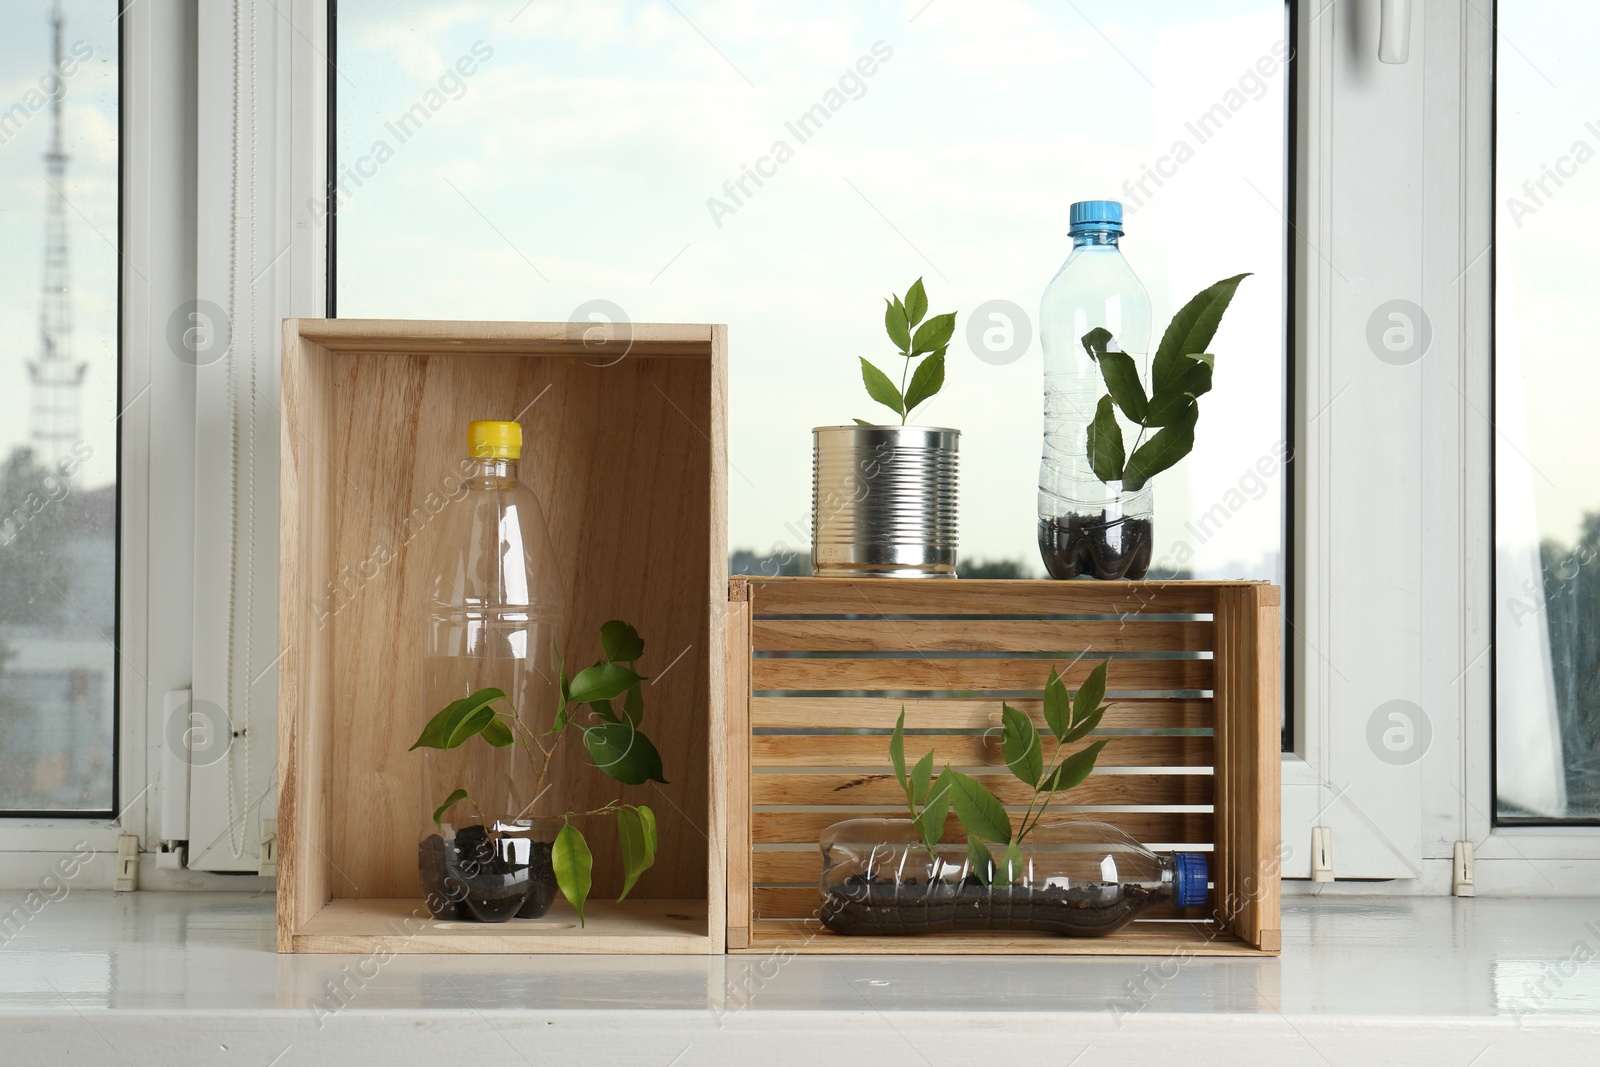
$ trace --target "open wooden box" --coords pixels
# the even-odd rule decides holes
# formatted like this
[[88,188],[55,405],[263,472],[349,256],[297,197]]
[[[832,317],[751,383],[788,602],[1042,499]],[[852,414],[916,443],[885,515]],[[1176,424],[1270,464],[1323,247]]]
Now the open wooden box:
[[[729,586],[728,647],[729,810],[728,943],[731,952],[1272,955],[1279,951],[1280,597],[1276,586],[1244,582],[1089,582],[735,577]],[[889,769],[888,740],[900,710],[905,710],[908,753],[934,749],[936,767],[946,763],[980,776],[1010,805],[1026,799],[1026,789],[1007,772],[998,742],[1001,699],[1025,711],[1043,728],[1041,692],[1052,662],[1072,689],[1107,655],[1110,709],[1095,735],[1124,734],[1102,752],[1095,772],[1051,811],[1087,810],[1159,849],[1211,850],[1211,902],[1203,909],[1154,911],[1104,939],[986,932],[947,936],[867,937],[832,934],[819,923],[822,830],[844,819],[905,817],[904,798]],[[964,840],[953,816],[944,840]]]
[[[721,604],[726,592],[726,340],[723,326],[634,324],[626,337],[596,340],[591,324],[288,319],[283,326],[281,518],[278,930],[280,952],[722,952],[723,946],[724,631]],[[428,715],[420,705],[421,586],[449,478],[456,473],[470,419],[515,419],[524,427],[523,479],[540,498],[570,592],[569,643],[585,661],[598,656],[598,625],[610,617],[632,621],[648,641],[640,672],[652,677],[648,724],[672,785],[622,787],[585,765],[570,769],[571,807],[595,806],[618,792],[657,811],[660,840],[657,863],[618,906],[621,873],[610,820],[584,825],[596,858],[586,929],[562,900],[544,919],[492,924],[433,921],[423,903],[417,868],[420,762],[405,750]]]

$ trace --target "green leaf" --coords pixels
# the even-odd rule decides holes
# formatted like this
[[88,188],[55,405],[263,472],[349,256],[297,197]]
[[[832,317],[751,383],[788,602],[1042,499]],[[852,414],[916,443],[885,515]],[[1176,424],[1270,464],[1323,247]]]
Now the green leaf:
[[892,766],[898,783],[903,791],[907,791],[909,795],[904,749],[904,722],[905,714],[903,706],[890,740],[889,751]]
[[1007,765],[1016,777],[1031,787],[1037,784],[1043,772],[1043,757],[1041,741],[1036,729],[1026,714],[1009,705],[1002,704],[1002,753]]
[[643,712],[642,686],[637,683],[629,689],[624,702],[623,714],[628,722],[637,727],[642,720]]
[[[506,700],[504,692],[498,688],[488,687],[476,691],[468,696],[452,702],[432,717],[410,750],[422,747],[444,749],[455,747],[483,729],[485,721],[478,713],[496,700]],[[469,733],[459,734],[462,723],[473,715],[479,715],[474,721],[475,728]],[[491,710],[489,718],[494,718]]]
[[657,823],[653,810],[645,805],[635,805],[634,809],[639,817],[644,831],[647,848],[647,867],[653,864],[656,857],[658,844]]
[[612,707],[610,700],[594,700],[589,702],[590,709],[604,721],[610,723],[615,723],[620,721]]
[[624,807],[617,810],[618,841],[623,863],[624,881],[621,893],[617,899],[619,903],[624,900],[642,874],[651,866],[653,851],[646,839],[646,830],[640,815],[631,808]]
[[957,314],[952,312],[933,316],[919,326],[912,340],[911,355],[919,355],[932,352],[947,347],[953,335]]
[[457,788],[434,811],[433,818],[436,827],[442,827],[442,816],[453,804],[470,796],[465,788]]
[[1139,378],[1137,366],[1132,356],[1125,353],[1107,351],[1099,358],[1099,366],[1108,391],[1125,416],[1132,422],[1139,423],[1145,420],[1148,403],[1144,390]]
[[1017,880],[1024,872],[1025,867],[1020,847],[1018,843],[1014,841],[1007,844],[1002,857],[999,870],[996,877],[996,882],[1008,884]]
[[1213,284],[1196,295],[1175,314],[1159,343],[1152,369],[1152,383],[1155,393],[1166,392],[1173,376],[1182,370],[1181,359],[1186,354],[1207,352],[1220,322],[1239,284],[1249,274],[1240,274]]
[[1124,464],[1125,456],[1122,432],[1114,414],[1111,397],[1107,395],[1102,397],[1097,406],[1095,418],[1087,430],[1087,458],[1096,477],[1107,483],[1120,480],[1124,477]]
[[642,639],[634,627],[620,620],[609,620],[600,627],[600,634],[603,652],[608,662],[633,662],[642,656],[645,647]]
[[941,348],[924,359],[913,373],[911,381],[905,395],[905,411],[907,415],[920,404],[939,392],[945,381],[945,351]]
[[984,842],[970,832],[967,836],[968,874],[976,875],[982,882],[992,884],[995,864],[992,855]]
[[909,351],[911,342],[908,319],[905,307],[897,296],[887,302],[885,317],[885,327],[889,337],[901,352]]
[[1101,751],[1112,739],[1102,739],[1066,758],[1046,779],[1039,789],[1044,792],[1064,792],[1082,783],[1090,774]]
[[482,735],[485,741],[495,747],[507,747],[514,743],[514,735],[508,722],[497,715],[482,731]]
[[870,397],[874,400],[890,408],[898,414],[904,416],[903,398],[892,380],[879,369],[864,358],[860,359],[863,380]]
[[1194,442],[1194,429],[1198,414],[1197,405],[1191,400],[1184,418],[1161,429],[1134,452],[1127,462],[1122,481],[1123,490],[1131,493],[1143,488],[1150,478],[1174,465],[1192,450]]
[[587,703],[603,700],[609,700],[621,695],[640,681],[640,676],[630,668],[616,663],[598,663],[581,671],[570,681],[569,700],[574,703]]
[[928,303],[922,279],[918,278],[908,290],[904,300],[904,308],[908,324],[913,327],[920,323],[927,310]]
[[946,764],[938,779],[933,782],[924,807],[916,820],[916,828],[925,846],[932,851],[941,839],[950,807],[951,797],[950,768]]
[[917,762],[910,775],[912,802],[916,805],[924,804],[927,799],[932,777],[933,754],[930,750]]
[[1144,421],[1145,426],[1160,427],[1169,425],[1185,416],[1186,409],[1194,404],[1194,399],[1210,391],[1212,387],[1212,369],[1210,365],[1194,357],[1185,357],[1189,364],[1169,384],[1167,390],[1156,393],[1150,401]]
[[863,426],[871,426],[875,425],[867,420],[856,418],[852,420],[858,425]]
[[472,737],[481,733],[495,721],[495,714],[492,708],[486,705],[480,705],[468,709],[453,726],[442,748],[453,749]]
[[1081,342],[1085,350],[1092,360],[1098,361],[1107,350],[1113,336],[1109,330],[1103,327],[1095,327],[1082,337]]
[[585,925],[584,905],[592,885],[592,854],[581,832],[569,822],[559,831],[552,847],[552,864],[559,888],[578,913],[581,925]]
[[1099,725],[1106,711],[1112,705],[1106,705],[1096,709],[1078,723],[1063,739],[1063,743],[1080,740],[1094,731]]
[[668,784],[664,777],[660,755],[648,738],[629,723],[618,722],[589,727],[584,730],[584,740],[593,765],[611,778],[625,784],[638,785],[648,780]]
[[1071,720],[1075,726],[1099,707],[1104,698],[1107,682],[1107,677],[1110,660],[1107,659],[1091,670],[1079,687],[1073,702]]
[[1053,665],[1044,691],[1043,706],[1043,713],[1048,726],[1056,739],[1060,740],[1071,726],[1071,706],[1067,689]]
[[959,771],[949,770],[942,776],[951,778],[950,798],[958,819],[967,831],[985,840],[1006,843],[1011,840],[1011,824],[1008,814],[999,800],[979,781]]

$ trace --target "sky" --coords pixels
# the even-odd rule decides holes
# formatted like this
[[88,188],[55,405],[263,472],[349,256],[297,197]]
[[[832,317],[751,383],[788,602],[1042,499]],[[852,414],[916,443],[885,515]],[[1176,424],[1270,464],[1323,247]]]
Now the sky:
[[[68,233],[74,324],[71,349],[87,365],[79,426],[92,455],[74,481],[76,488],[90,489],[115,481],[117,265],[117,41],[115,0],[64,0],[63,52],[93,55],[64,80],[63,119],[67,165]],[[45,159],[50,137],[50,108],[39,88],[51,89],[50,3],[45,0],[5,0],[4,34],[0,36],[0,246],[5,264],[0,270],[0,456],[28,442],[31,393],[26,363],[39,355],[39,308],[47,196],[53,195],[45,180]]]
[[[917,422],[962,429],[961,557],[1020,560],[1038,575],[1036,495],[1042,424],[1042,362],[1035,323],[1040,295],[1068,253],[1067,208],[1074,199],[1117,198],[1129,206],[1123,250],[1153,297],[1155,336],[1187,297],[1222,277],[1252,271],[1215,341],[1216,388],[1203,402],[1196,452],[1156,481],[1156,559],[1187,541],[1198,576],[1273,578],[1282,533],[1281,476],[1253,473],[1282,444],[1283,3],[1273,0],[1077,4],[983,3],[532,3],[528,7],[471,0],[449,4],[341,0],[337,123],[342,164],[354,167],[339,212],[338,314],[348,316],[567,320],[588,301],[609,301],[631,320],[729,323],[731,545],[759,552],[803,548],[809,535],[811,427],[881,417],[862,390],[856,358],[896,359],[882,328],[882,299],[923,277],[932,312],[959,312],[944,391],[918,413]],[[1032,343],[1011,362],[984,362],[968,344],[967,323],[991,300],[1022,308]],[[1201,538],[1185,523],[1221,503],[1225,522]],[[1203,137],[1185,125],[1220,103],[1227,120]],[[789,128],[816,103],[834,106],[821,130]],[[401,129],[398,119],[420,102],[427,121]],[[1131,186],[1157,165],[1171,177]]]
[[[1600,69],[1593,61],[1591,44],[1600,38],[1600,5],[1570,2],[1506,4],[1498,13],[1501,35],[1497,74],[1496,355],[1501,400],[1496,412],[1498,488],[1503,500],[1532,498],[1536,534],[1568,545],[1576,539],[1584,513],[1600,512],[1600,491],[1592,433],[1596,416],[1590,385],[1600,388],[1600,364],[1588,350],[1588,329],[1600,289],[1600,264],[1594,251],[1600,234]],[[1502,540],[1512,527],[1501,514]]]

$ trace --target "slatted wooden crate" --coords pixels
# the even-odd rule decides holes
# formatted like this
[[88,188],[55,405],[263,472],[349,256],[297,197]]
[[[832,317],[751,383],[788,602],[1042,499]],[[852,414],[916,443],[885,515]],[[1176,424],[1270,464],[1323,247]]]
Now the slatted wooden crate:
[[[782,578],[733,578],[728,592],[729,798],[728,945],[731,951],[840,953],[1275,954],[1279,949],[1280,596],[1276,586],[1245,582],[1099,582]],[[904,817],[904,799],[888,765],[888,737],[904,707],[909,754],[934,749],[936,760],[978,775],[1016,812],[1029,794],[1006,770],[997,739],[1002,697],[1043,726],[1041,688],[1052,664],[1059,666],[1070,689],[1109,655],[1108,692],[1115,704],[1094,737],[1115,735],[1089,779],[1050,810],[1091,814],[1158,848],[1211,849],[1212,896],[1206,909],[1153,912],[1106,939],[1075,939],[1051,935],[976,933],[936,937],[844,937],[819,924],[820,834],[829,824],[853,817]],[[952,817],[944,840],[964,840]]]
[[[628,337],[596,339],[589,324],[288,319],[284,322],[281,493],[278,939],[279,951],[720,953],[724,947],[722,821],[724,664],[721,602],[726,591],[726,335],[722,326],[634,324]],[[622,905],[613,903],[622,883],[613,821],[596,819],[583,825],[596,857],[586,930],[563,900],[544,919],[492,924],[430,920],[423,904],[416,859],[423,812],[419,756],[406,748],[432,710],[420,707],[421,608],[428,562],[470,419],[520,420],[525,434],[520,476],[539,496],[572,605],[567,621],[570,648],[598,656],[597,628],[609,617],[632,621],[648,641],[640,670],[651,678],[648,731],[662,754],[670,786],[620,787],[591,768],[572,745],[566,755],[567,804],[581,811],[622,793],[656,810],[660,840],[657,860]]]

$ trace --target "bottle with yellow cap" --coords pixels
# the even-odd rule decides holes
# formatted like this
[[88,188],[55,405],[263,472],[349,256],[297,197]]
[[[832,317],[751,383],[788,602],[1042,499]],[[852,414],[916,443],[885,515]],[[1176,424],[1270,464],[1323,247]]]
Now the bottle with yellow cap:
[[542,507],[517,474],[522,448],[522,427],[512,421],[474,421],[468,425],[461,491],[433,522],[437,528],[426,591],[423,684],[416,715],[419,728],[439,710],[491,689],[505,694],[496,707],[514,709],[519,741],[513,745],[509,731],[490,743],[422,745],[422,834],[419,863],[425,894],[436,917],[493,921],[542,915],[556,891],[550,855],[561,812],[554,756],[555,737],[541,736],[542,723],[560,699],[555,648],[564,636],[566,600]]

